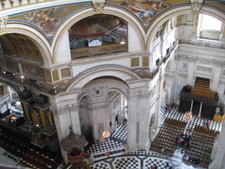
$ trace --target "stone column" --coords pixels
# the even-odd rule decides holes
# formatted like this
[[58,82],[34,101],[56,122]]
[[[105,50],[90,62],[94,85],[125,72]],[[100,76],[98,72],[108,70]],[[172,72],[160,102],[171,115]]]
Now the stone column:
[[200,105],[198,117],[201,117],[201,114],[203,102],[201,102]]
[[77,93],[72,93],[74,94],[67,94],[66,97],[71,99],[66,102],[64,101],[65,99],[65,95],[57,96],[48,98],[51,105],[51,111],[53,112],[53,116],[57,133],[59,142],[60,144],[61,153],[65,163],[68,163],[67,152],[63,150],[63,149],[61,146],[61,142],[65,137],[69,135],[70,131],[70,126],[72,126],[73,131],[75,134],[79,134],[81,133],[79,123],[80,125],[78,113],[77,99]]
[[105,103],[101,102],[102,103],[96,103],[92,105],[92,109],[93,123],[93,134],[95,139],[99,140],[103,140],[102,134],[105,130],[109,131],[109,124],[108,111],[107,111]]
[[220,67],[215,66],[214,69],[213,78],[211,86],[210,85],[211,90],[216,91],[217,91],[218,87],[221,74],[221,67],[219,66]]
[[70,112],[71,124],[72,128],[74,133],[80,135],[81,135],[81,129],[79,115],[79,104],[77,103],[69,105],[68,104],[69,114]]
[[190,111],[191,113],[193,108],[193,102],[195,101],[191,100],[191,104]]
[[70,121],[68,113],[68,110],[66,106],[62,106],[57,108],[56,106],[52,105],[53,109],[52,107],[54,122],[55,120],[55,125],[57,132],[58,137],[60,145],[61,153],[65,163],[69,163],[68,162],[67,152],[63,150],[62,145],[61,147],[61,143],[62,139],[66,137],[69,133],[69,125],[68,121]]
[[150,96],[149,91],[141,89],[143,90],[138,90],[132,91],[129,97],[128,104],[128,134],[127,145],[129,150],[144,149],[146,149],[149,144],[149,129],[149,115],[150,117],[149,108],[150,102],[149,100]]
[[188,70],[187,74],[188,72],[187,77],[187,83],[191,85],[192,85],[194,76],[195,64],[188,64]]
[[147,90],[143,90],[141,91],[140,91],[137,98],[138,100],[138,115],[139,117],[137,118],[139,121],[138,141],[138,148],[141,149],[146,149],[149,145],[150,142],[149,137],[149,131],[150,107],[150,92]]
[[137,93],[133,92],[131,92],[128,98],[128,113],[127,130],[128,137],[127,140],[127,147],[129,151],[136,150],[137,148],[137,143],[138,141],[137,136],[138,128],[137,130],[138,122],[139,122],[137,118],[138,111],[137,102]]

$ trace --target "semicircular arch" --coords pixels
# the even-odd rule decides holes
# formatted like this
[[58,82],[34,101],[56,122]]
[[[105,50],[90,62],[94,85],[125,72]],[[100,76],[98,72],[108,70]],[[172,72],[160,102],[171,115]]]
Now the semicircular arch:
[[104,66],[99,66],[91,68],[83,72],[73,79],[66,89],[67,93],[69,91],[78,89],[79,90],[83,88],[84,86],[85,85],[92,80],[102,77],[114,77],[119,79],[127,84],[131,81],[139,80],[142,78],[134,72],[129,69],[128,68],[116,65],[102,65]]
[[48,42],[44,36],[41,33],[34,29],[28,26],[20,24],[7,24],[6,29],[7,29],[7,33],[15,33],[24,35],[29,37],[35,44],[38,48],[42,56],[44,62],[44,66],[49,68],[52,63],[51,53],[50,50],[50,46]]
[[[76,23],[81,20],[90,16],[96,15],[95,14],[92,7],[90,7],[88,8],[78,12],[71,16],[67,19],[64,22],[59,28],[56,33],[54,37],[52,42],[53,50],[53,56],[56,56],[57,50],[58,45],[63,36],[65,32],[66,31]],[[137,18],[136,18],[132,15],[124,10],[123,10],[119,8],[109,7],[106,5],[102,14],[111,15],[117,16],[118,17],[124,20],[131,25],[137,34],[143,47],[144,49],[145,44],[145,40],[144,38],[145,32],[141,24],[138,20]],[[57,62],[57,58],[54,58],[54,62]]]
[[[147,39],[146,43],[146,47],[147,51],[150,51],[150,48],[153,41],[155,35],[159,29],[160,26],[165,22],[171,18],[175,16],[183,15],[184,14],[188,14],[192,13],[192,11],[190,5],[187,6],[177,7],[163,13],[157,18],[153,21],[146,34]],[[215,9],[211,7],[205,6],[201,9],[200,13],[205,14],[207,14],[216,18],[222,22],[225,23],[225,14],[221,12],[220,12],[216,9]]]

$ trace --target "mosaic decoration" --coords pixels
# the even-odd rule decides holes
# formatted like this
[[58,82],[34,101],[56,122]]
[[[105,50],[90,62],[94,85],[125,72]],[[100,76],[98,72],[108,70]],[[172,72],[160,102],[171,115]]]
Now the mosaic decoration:
[[32,12],[29,13],[24,15],[24,18],[25,20],[30,22],[41,28],[46,34],[49,38],[49,36],[53,36],[53,32],[54,30],[62,19],[70,13],[70,12],[68,9],[60,7],[56,7],[58,8],[54,8],[48,9],[40,10]]

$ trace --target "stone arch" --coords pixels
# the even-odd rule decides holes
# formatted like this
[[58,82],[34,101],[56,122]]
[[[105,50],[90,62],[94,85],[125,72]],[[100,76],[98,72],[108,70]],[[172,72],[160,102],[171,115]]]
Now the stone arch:
[[86,116],[85,119],[90,122],[88,123],[81,120],[81,130],[84,135],[86,133],[82,131],[82,124],[86,124],[86,126],[91,126],[93,133],[94,138],[101,141],[104,140],[102,136],[103,131],[106,130],[111,132],[114,131],[117,126],[117,123],[115,123],[115,116],[118,115],[121,124],[122,122],[122,115],[123,111],[121,110],[121,106],[123,106],[122,101],[127,98],[125,94],[129,89],[127,84],[119,79],[114,77],[104,76],[89,81],[88,83],[83,86],[81,92],[80,96],[81,96],[78,100],[87,96],[90,96],[93,101],[88,103],[82,104],[79,100],[79,110],[82,110],[83,114],[79,112],[79,116]]
[[[169,19],[175,16],[186,14],[188,14],[192,13],[192,11],[190,5],[186,6],[183,6],[174,8],[161,14],[161,15],[152,22],[150,27],[146,34],[147,38],[148,37],[146,41],[146,48],[148,52],[149,50],[150,52],[151,48],[155,34],[156,34],[160,26]],[[222,22],[225,23],[225,14],[212,7],[204,6],[200,11],[200,13],[205,14],[207,14],[216,18]]]
[[[69,18],[65,20],[65,22],[61,24],[54,37],[52,42],[53,52],[53,56],[56,56],[57,50],[59,43],[62,38],[64,34],[72,25],[81,20],[85,18],[96,14],[94,12],[92,7],[90,7],[88,8],[83,10],[77,13],[76,13]],[[136,17],[135,17],[126,11],[121,8],[110,7],[106,5],[102,14],[104,14],[113,15],[118,17],[121,18],[127,22],[132,26],[140,40],[141,44],[141,45],[143,48],[143,50],[145,45],[144,38],[145,32],[141,24]],[[58,61],[57,60],[57,58],[53,58],[54,62]]]
[[38,48],[42,56],[44,62],[44,66],[49,68],[52,63],[51,52],[51,48],[48,41],[46,39],[40,32],[26,25],[18,24],[8,24],[6,25],[7,33],[15,33],[24,35],[29,37],[35,44]]
[[129,87],[129,82],[132,81],[139,80],[142,78],[134,72],[127,68],[121,66],[115,65],[102,65],[104,66],[99,66],[91,68],[83,72],[73,79],[71,83],[68,86],[66,90],[67,92],[73,90],[77,90],[82,89],[84,85],[88,83],[90,81],[97,78],[102,77],[108,76],[109,77],[115,77],[125,82]]

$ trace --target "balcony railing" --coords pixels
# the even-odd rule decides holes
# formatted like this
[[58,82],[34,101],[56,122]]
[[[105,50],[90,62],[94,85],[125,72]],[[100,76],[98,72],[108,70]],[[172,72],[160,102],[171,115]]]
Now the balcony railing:
[[96,47],[83,48],[73,49],[71,51],[71,55],[72,59],[74,59],[82,57],[95,56],[97,55],[108,54],[120,52],[127,52],[128,50],[128,46],[127,44],[123,45],[119,44],[113,44],[109,45],[105,45]]
[[29,5],[42,2],[46,2],[50,0],[1,0],[0,3],[0,10],[3,10],[12,8],[22,6]]

